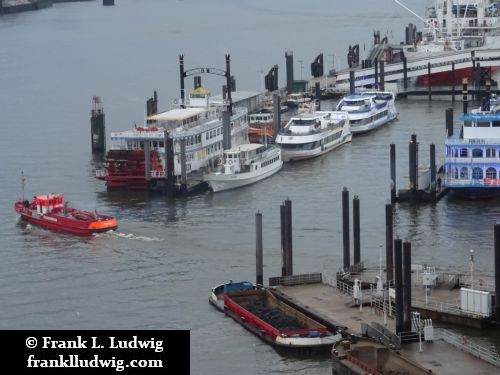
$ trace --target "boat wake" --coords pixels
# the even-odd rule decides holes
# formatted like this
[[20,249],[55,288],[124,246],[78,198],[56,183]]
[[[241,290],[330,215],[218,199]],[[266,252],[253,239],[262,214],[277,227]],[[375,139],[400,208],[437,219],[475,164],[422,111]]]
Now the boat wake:
[[148,242],[159,241],[163,241],[163,239],[162,238],[154,237],[141,236],[137,236],[131,233],[128,233],[130,234],[113,231],[109,231],[101,234],[97,234],[100,235],[105,234],[117,236],[126,239],[135,240],[139,240]]

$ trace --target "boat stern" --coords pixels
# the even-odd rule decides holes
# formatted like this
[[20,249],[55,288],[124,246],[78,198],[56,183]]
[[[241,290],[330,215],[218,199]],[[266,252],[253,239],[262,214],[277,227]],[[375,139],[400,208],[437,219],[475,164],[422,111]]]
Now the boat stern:
[[117,222],[115,218],[110,218],[105,219],[91,222],[88,226],[88,230],[93,233],[105,232],[111,230],[115,230],[117,227]]

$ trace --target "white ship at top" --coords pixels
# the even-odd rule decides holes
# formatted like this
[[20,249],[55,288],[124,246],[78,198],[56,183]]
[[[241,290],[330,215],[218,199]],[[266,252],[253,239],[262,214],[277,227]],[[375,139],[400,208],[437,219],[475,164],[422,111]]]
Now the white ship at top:
[[415,40],[414,48],[407,48],[407,57],[419,57],[439,52],[472,48],[500,48],[499,20],[500,12],[500,0],[434,0],[432,5],[426,9],[425,17],[420,16],[406,6],[399,0],[394,1],[423,21],[423,27],[422,40]]
[[[384,61],[388,64],[400,62],[403,55],[411,61],[466,51],[481,49],[495,49],[500,48],[500,0],[433,0],[431,6],[427,7],[424,16],[406,6],[403,1],[395,0],[393,1],[409,12],[422,22],[419,33],[415,25],[410,25],[407,30],[405,43],[388,44],[388,35],[381,40],[379,31],[375,33],[375,44],[366,57],[373,63],[375,59]],[[430,81],[431,85],[448,85],[460,83],[463,78],[468,78],[472,83],[473,71],[472,67],[456,69],[454,74],[449,71],[432,73]],[[417,84],[428,85],[429,77],[425,75],[417,79]],[[498,79],[498,69],[494,67],[488,72],[494,79]]]
[[[191,92],[185,106],[178,106],[165,112],[155,114],[145,118],[145,125],[141,127],[136,126],[132,129],[120,132],[111,132],[111,148],[107,155],[107,167],[103,170],[97,171],[97,177],[106,181],[108,187],[130,187],[130,181],[141,176],[145,179],[144,162],[144,146],[148,141],[151,152],[151,178],[164,178],[166,162],[165,154],[165,131],[173,138],[174,148],[174,176],[181,176],[181,140],[185,140],[186,172],[188,174],[215,165],[217,160],[223,155],[223,106],[212,103],[210,99],[210,92],[203,88],[198,88]],[[230,117],[230,126],[231,146],[235,147],[241,144],[248,143],[247,131],[248,127],[248,117],[246,108],[233,107],[232,113]],[[142,188],[143,184],[139,184],[138,188]]]

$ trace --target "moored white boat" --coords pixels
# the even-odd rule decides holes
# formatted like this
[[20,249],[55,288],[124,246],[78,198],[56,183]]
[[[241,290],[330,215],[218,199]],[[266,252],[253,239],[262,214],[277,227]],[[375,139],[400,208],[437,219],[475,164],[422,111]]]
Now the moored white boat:
[[305,159],[316,157],[326,153],[352,140],[352,134],[350,130],[349,118],[347,112],[329,111],[317,111],[312,113],[306,113],[292,117],[287,124],[276,137],[275,142],[282,148],[282,157],[284,162]]
[[283,164],[281,157],[281,150],[277,147],[272,145],[268,146],[260,144],[249,143],[224,151],[224,156],[215,172],[204,174],[204,179],[214,192],[238,188],[260,181],[271,176],[279,171]]
[[347,96],[340,100],[336,108],[339,111],[344,111],[349,113],[349,117],[352,134],[358,134],[365,133],[375,129],[395,119],[398,115],[395,106],[395,96],[392,92],[384,91],[364,91],[364,92]]
[[304,103],[308,103],[312,100],[309,96],[308,98],[305,93],[292,93],[288,95],[285,104],[289,107],[297,107],[301,104]]

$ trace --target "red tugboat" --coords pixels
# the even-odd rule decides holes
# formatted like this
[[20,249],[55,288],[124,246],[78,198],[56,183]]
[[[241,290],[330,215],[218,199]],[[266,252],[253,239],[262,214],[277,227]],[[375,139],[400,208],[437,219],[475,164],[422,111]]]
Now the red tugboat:
[[20,214],[22,219],[45,228],[85,236],[89,236],[96,233],[117,229],[117,223],[115,218],[93,212],[83,211],[68,207],[67,202],[65,203],[62,194],[52,194],[41,195],[35,196],[31,203],[27,200],[19,199],[14,206],[17,213]]

